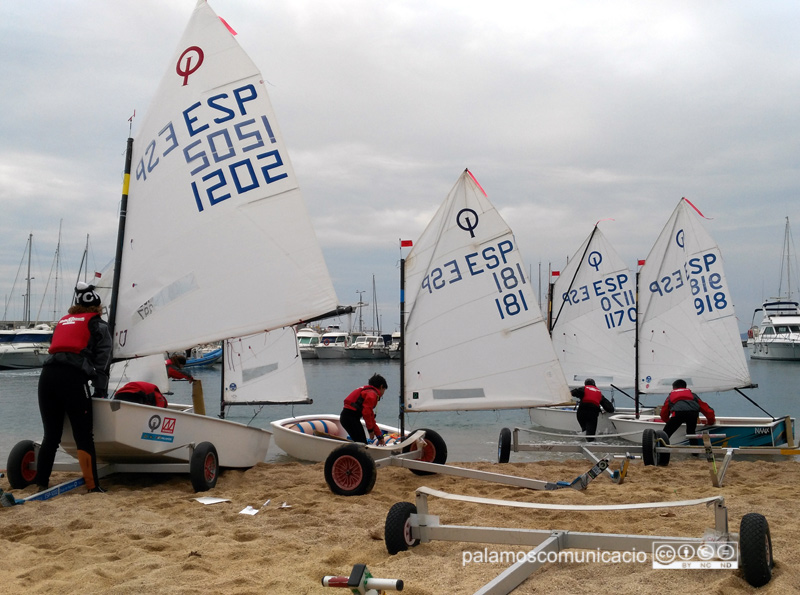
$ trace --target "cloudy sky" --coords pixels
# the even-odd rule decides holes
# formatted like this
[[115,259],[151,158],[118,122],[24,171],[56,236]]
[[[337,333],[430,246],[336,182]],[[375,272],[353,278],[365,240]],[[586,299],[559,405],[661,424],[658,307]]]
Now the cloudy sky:
[[[513,230],[536,284],[541,270],[562,268],[599,219],[605,234],[630,267],[646,255],[681,197],[686,195],[709,219],[706,225],[721,247],[742,330],[763,298],[778,291],[785,217],[800,227],[800,109],[800,4],[793,2],[520,2],[516,0],[337,0],[212,0],[211,5],[238,33],[238,40],[262,71],[341,304],[355,303],[361,290],[369,302],[375,274],[384,331],[398,327],[399,239],[416,239],[465,167],[469,167]],[[20,318],[25,271],[12,291],[29,234],[34,234],[34,318],[55,253],[60,221],[62,283],[72,284],[89,235],[91,269],[101,269],[113,256],[128,118],[145,112],[195,5],[194,0],[142,0],[132,3],[79,0],[32,0],[0,4],[0,103],[0,290],[10,318]],[[52,299],[40,317],[52,318]]]

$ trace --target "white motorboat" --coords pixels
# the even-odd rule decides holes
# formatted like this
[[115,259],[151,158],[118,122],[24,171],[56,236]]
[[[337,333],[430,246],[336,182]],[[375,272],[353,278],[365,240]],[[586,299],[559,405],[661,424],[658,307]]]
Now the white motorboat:
[[315,352],[318,359],[348,359],[347,349],[351,344],[351,335],[347,332],[337,329],[328,330],[321,335],[319,343],[315,347]]
[[44,361],[48,356],[48,351],[53,333],[52,328],[46,324],[39,324],[32,328],[0,331],[0,369],[22,369],[41,368]]
[[297,330],[297,338],[300,354],[303,359],[317,359],[316,346],[319,344],[321,335],[315,330],[309,327],[305,327]]
[[[231,403],[296,402],[295,382],[287,380],[287,399],[272,393],[281,376],[294,378],[286,361],[300,362],[292,326],[336,313],[338,301],[318,242],[310,240],[315,233],[269,99],[265,78],[239,45],[231,28],[215,14],[205,0],[199,0],[135,140],[128,140],[117,252],[110,305],[114,360],[119,361],[151,355],[162,356],[195,345],[224,340],[224,395],[220,396],[222,412]],[[93,399],[99,465],[146,465],[147,471],[189,471],[196,490],[213,488],[220,467],[250,467],[264,460],[271,432],[206,415],[198,407],[169,409],[105,399]],[[30,475],[34,444],[28,441],[9,458],[9,478],[33,481]],[[273,357],[271,345],[290,345],[289,360]]]
[[[793,241],[788,217],[786,217],[781,275],[778,292],[780,297],[769,298],[753,313],[753,323],[748,331],[747,343],[752,359],[787,361],[800,361],[800,303],[793,298],[792,271],[796,266],[795,257],[792,256]],[[759,324],[755,325],[755,316],[761,311],[762,318]],[[799,275],[795,269],[795,284]]]
[[369,360],[388,359],[389,355],[383,336],[368,334],[358,336],[352,344],[347,349],[347,354],[350,359],[357,360]]

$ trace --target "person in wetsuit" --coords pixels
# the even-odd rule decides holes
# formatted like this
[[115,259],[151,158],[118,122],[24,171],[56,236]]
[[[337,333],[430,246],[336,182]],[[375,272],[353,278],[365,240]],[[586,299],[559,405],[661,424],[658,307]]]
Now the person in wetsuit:
[[375,373],[369,380],[368,385],[356,389],[346,397],[340,417],[340,422],[347,431],[354,442],[368,443],[361,421],[362,416],[368,431],[370,439],[378,437],[378,444],[383,445],[384,441],[382,430],[378,426],[375,419],[374,409],[388,386],[384,377]]
[[94,387],[94,397],[107,398],[108,377],[112,351],[112,342],[108,325],[101,317],[101,299],[92,286],[80,281],[76,286],[74,301],[67,314],[57,323],[49,350],[50,355],[44,362],[38,385],[39,407],[44,429],[44,437],[36,460],[37,470],[35,481],[40,491],[47,489],[57,449],[61,441],[65,417],[69,418],[77,450],[78,461],[89,492],[105,492],[99,485],[93,434],[93,416],[89,380]]
[[[685,379],[676,379],[672,385],[672,390],[663,404],[660,414],[661,418],[666,424],[664,428],[665,433],[670,437],[682,424],[686,423],[686,434],[690,435],[695,434],[700,412],[706,417],[707,425],[715,424],[715,411],[688,388]],[[700,445],[700,441],[696,439],[690,439],[690,445]]]
[[190,382],[194,382],[194,378],[189,374],[182,371],[187,361],[186,356],[176,353],[171,355],[169,359],[166,360],[166,363],[168,378],[179,380],[186,380]]
[[601,407],[608,413],[614,413],[614,406],[601,392],[596,386],[595,381],[590,378],[585,380],[584,387],[571,390],[572,396],[581,400],[576,412],[577,418],[581,428],[586,434],[588,442],[593,442],[597,427]]

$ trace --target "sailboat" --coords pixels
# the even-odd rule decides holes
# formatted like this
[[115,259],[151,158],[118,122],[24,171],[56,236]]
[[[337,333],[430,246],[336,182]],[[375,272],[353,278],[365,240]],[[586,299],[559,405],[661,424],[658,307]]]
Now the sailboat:
[[[524,274],[525,267],[512,232],[469,169],[464,171],[401,265],[401,375],[399,428],[392,428],[401,442],[391,444],[388,449],[399,449],[405,436],[405,413],[410,412],[523,408],[565,402],[570,394],[534,293]],[[272,422],[275,442],[291,456],[322,461],[341,443],[328,435],[332,431],[311,427],[307,422],[337,422],[338,415],[289,418]],[[387,447],[367,446],[370,453],[386,452]],[[441,438],[426,429],[426,440],[431,433],[435,443]]]
[[[48,355],[48,351],[52,337],[53,331],[49,324],[43,323],[34,323],[31,317],[31,282],[33,278],[31,272],[31,256],[33,240],[32,232],[28,238],[25,250],[27,257],[26,291],[24,295],[23,316],[23,328],[12,328],[0,331],[0,370],[8,370],[41,368]],[[9,307],[7,302],[5,310],[6,315]],[[58,259],[58,249],[54,258]]]
[[[656,241],[638,275],[638,283],[637,394],[669,394],[674,380],[684,379],[692,391],[698,393],[730,391],[752,386],[739,334],[732,296],[725,276],[722,255],[717,244],[704,227],[702,214],[688,199],[682,198]],[[787,419],[739,417],[717,417],[714,426],[706,425],[702,416],[697,431],[709,430],[726,437],[713,440],[714,445],[737,446],[778,446],[786,441]],[[611,416],[611,420],[626,439],[641,443],[643,430],[664,428],[658,415],[640,415],[624,413]],[[674,444],[685,440],[685,426],[681,426],[671,439]]]
[[[800,361],[800,304],[792,294],[792,268],[797,268],[792,256],[793,241],[788,217],[786,217],[782,263],[778,297],[769,298],[753,313],[753,323],[749,329],[747,342],[751,355],[751,359],[758,359],[788,361]],[[754,324],[756,314],[762,312],[762,320],[758,325]],[[785,271],[786,291],[782,291]],[[798,277],[795,270],[795,283]]]
[[[549,312],[552,341],[570,388],[582,387],[587,377],[595,380],[596,386],[603,390],[614,389],[623,393],[634,386],[634,343],[636,319],[636,302],[633,276],[601,230],[598,222],[552,285]],[[534,425],[564,432],[581,432],[576,416],[577,404],[531,408],[528,415]],[[598,421],[597,434],[614,434],[616,430],[605,411],[601,411]],[[617,406],[616,411],[625,410]]]
[[[161,82],[156,97],[134,140],[129,138],[110,312],[115,361],[146,356],[157,357],[198,344],[227,340],[229,349],[240,344],[245,351],[228,357],[240,375],[235,381],[225,376],[226,395],[247,393],[246,402],[269,401],[258,380],[267,369],[250,366],[246,354],[260,339],[237,339],[288,327],[334,312],[338,302],[259,69],[237,43],[233,31],[203,0],[199,0]],[[149,471],[189,471],[196,491],[213,487],[219,468],[248,468],[264,460],[272,435],[266,430],[202,414],[195,408],[175,405],[165,409],[111,399],[93,399],[96,449],[99,465],[136,465]],[[29,461],[34,447],[17,449],[17,461]],[[70,432],[65,432],[64,450],[75,455]]]

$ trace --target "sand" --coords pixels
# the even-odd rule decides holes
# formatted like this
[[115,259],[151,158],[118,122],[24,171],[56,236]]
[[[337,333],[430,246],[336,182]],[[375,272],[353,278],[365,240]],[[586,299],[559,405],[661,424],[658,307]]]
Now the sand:
[[[524,547],[436,541],[424,543],[391,557],[383,542],[386,514],[397,501],[415,502],[414,490],[422,485],[457,494],[533,502],[568,504],[608,504],[690,499],[724,495],[732,530],[738,532],[742,515],[758,511],[769,521],[776,563],[770,584],[754,590],[737,570],[654,570],[649,555],[646,563],[551,563],[534,572],[514,593],[616,593],[790,594],[800,592],[800,515],[797,510],[798,463],[790,460],[746,461],[742,458],[732,462],[721,488],[712,487],[705,460],[674,460],[667,468],[645,467],[639,461],[632,463],[626,480],[620,486],[601,476],[583,490],[536,491],[444,475],[420,477],[402,468],[380,468],[372,493],[357,497],[334,496],[323,479],[323,464],[263,464],[246,471],[224,471],[213,491],[195,494],[186,475],[116,475],[103,479],[106,494],[86,494],[83,487],[48,501],[0,509],[0,584],[7,593],[265,594],[344,593],[348,590],[323,588],[319,582],[324,575],[348,575],[355,563],[365,563],[375,577],[404,579],[407,594],[473,593],[504,570],[509,563],[462,563],[466,551],[528,551]],[[627,512],[568,512],[512,509],[431,499],[430,512],[439,515],[442,524],[698,537],[714,523],[712,510],[704,506]],[[571,479],[590,468],[585,460],[509,464],[469,463],[462,466],[552,481]],[[229,498],[230,502],[205,506],[194,499],[202,495]],[[248,505],[261,510],[254,516],[239,514]],[[31,487],[13,492],[19,499],[36,491]],[[75,475],[59,473],[52,480],[67,480]],[[7,479],[1,479],[0,487],[9,491]]]

